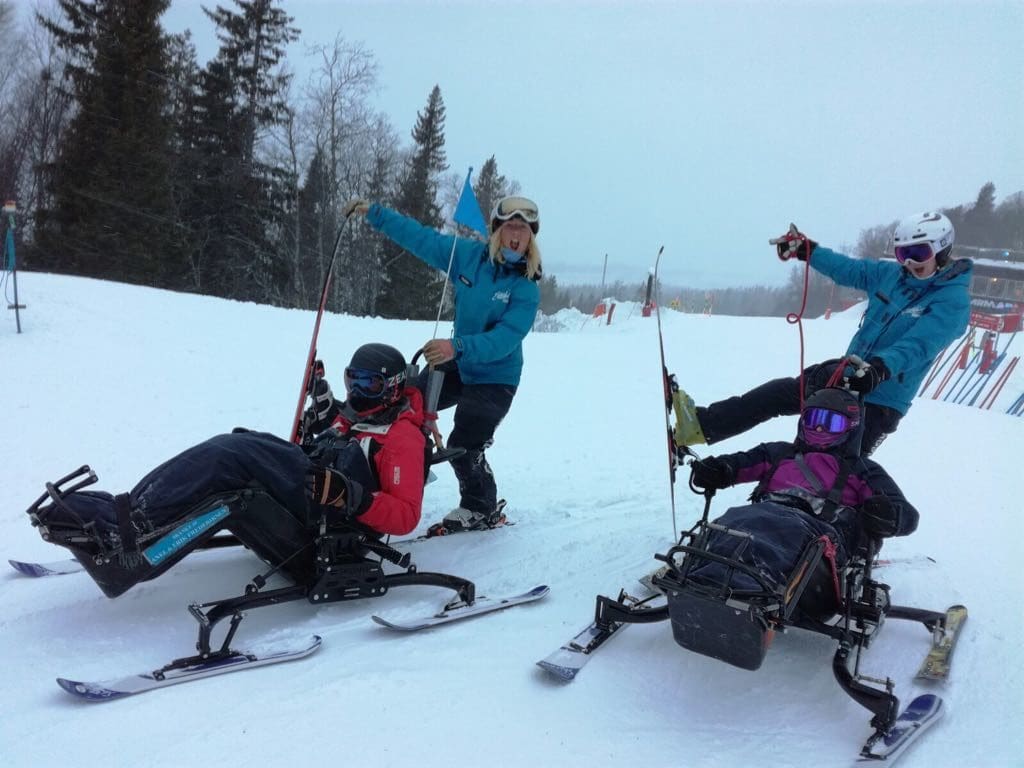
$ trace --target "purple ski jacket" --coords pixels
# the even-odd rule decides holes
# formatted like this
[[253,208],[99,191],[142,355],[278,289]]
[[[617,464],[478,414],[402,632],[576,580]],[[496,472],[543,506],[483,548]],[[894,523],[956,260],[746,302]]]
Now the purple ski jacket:
[[[812,509],[820,508],[831,491],[840,473],[842,459],[833,452],[815,451],[799,443],[773,442],[761,444],[747,451],[718,456],[735,470],[733,484],[756,482],[760,483],[751,496],[752,501],[770,500],[779,501],[787,497],[809,503]],[[883,495],[901,507],[900,528],[896,535],[908,535],[916,529],[920,514],[907,500],[891,476],[876,461],[858,456],[844,461],[849,462],[849,472],[839,494],[838,504],[854,509],[871,496]]]

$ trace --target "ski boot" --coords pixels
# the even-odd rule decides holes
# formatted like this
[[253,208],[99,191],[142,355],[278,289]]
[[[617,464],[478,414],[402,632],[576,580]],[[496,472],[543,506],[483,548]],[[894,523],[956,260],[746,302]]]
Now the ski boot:
[[676,420],[673,434],[673,438],[677,446],[684,447],[707,443],[698,418],[693,400],[684,390],[678,389],[672,393],[672,405]]
[[427,537],[431,537],[476,530],[483,530],[499,527],[507,523],[507,518],[503,512],[506,502],[503,498],[497,502],[496,508],[491,514],[476,512],[460,507],[449,512],[441,522],[433,525],[427,530]]

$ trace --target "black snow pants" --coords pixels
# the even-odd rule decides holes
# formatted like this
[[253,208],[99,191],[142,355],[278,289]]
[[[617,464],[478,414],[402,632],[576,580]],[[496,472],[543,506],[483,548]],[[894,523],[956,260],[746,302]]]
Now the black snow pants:
[[[697,408],[697,416],[707,442],[713,444],[746,431],[774,417],[800,414],[799,380],[796,376],[771,380],[743,394]],[[866,402],[864,410],[864,430],[862,441],[861,456],[869,456],[887,436],[895,431],[902,416],[896,409]],[[839,361],[834,359],[810,366],[804,370],[805,396],[825,386]]]
[[[300,447],[270,434],[243,430],[214,437],[184,451],[151,471],[127,494],[114,495],[100,491],[74,491],[40,512],[46,525],[62,534],[56,542],[68,547],[81,560],[92,577],[109,597],[116,597],[135,584],[159,576],[217,532],[225,528],[268,563],[279,566],[298,583],[312,579],[315,572],[313,541],[321,511],[308,500],[304,478],[314,464]],[[240,494],[251,492],[246,500]]]
[[[485,455],[485,450],[492,444],[495,430],[509,410],[517,388],[506,384],[464,384],[455,366],[448,365],[443,368],[445,375],[437,407],[439,411],[455,406],[454,425],[446,446],[466,448],[466,453],[450,462],[459,482],[461,507],[476,512],[490,514],[497,508],[497,491],[494,477]],[[420,374],[415,386],[425,393],[428,369]]]

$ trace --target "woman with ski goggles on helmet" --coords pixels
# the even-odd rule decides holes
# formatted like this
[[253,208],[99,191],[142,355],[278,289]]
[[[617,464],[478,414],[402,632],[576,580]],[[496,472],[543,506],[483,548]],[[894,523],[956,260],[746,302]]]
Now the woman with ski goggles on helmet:
[[[949,219],[940,212],[926,212],[902,218],[893,233],[895,260],[856,259],[817,244],[793,226],[788,233],[772,240],[781,259],[798,258],[839,284],[863,290],[868,297],[863,319],[845,354],[868,362],[868,366],[849,370],[849,385],[865,396],[864,453],[868,456],[898,425],[938,354],[965,332],[970,316],[969,289],[973,264],[969,259],[951,259],[955,231]],[[681,444],[714,443],[743,432],[770,418],[799,412],[799,378],[789,377],[769,381],[741,395],[697,408],[685,393],[681,393],[684,415],[678,437]],[[810,390],[825,386],[842,360],[834,359],[806,368],[803,374]]]
[[906,218],[899,222],[893,234],[894,257],[915,278],[921,280],[930,278],[940,269],[949,263],[954,239],[954,229],[949,219],[941,213],[924,213]]
[[[444,529],[453,531],[492,527],[505,521],[497,499],[496,483],[484,452],[491,445],[496,428],[508,412],[520,381],[523,363],[522,342],[532,327],[539,304],[538,282],[542,275],[540,251],[536,241],[540,225],[538,205],[522,195],[499,198],[491,211],[488,241],[484,242],[441,233],[382,205],[357,198],[345,202],[343,216],[360,215],[374,228],[423,262],[449,275],[454,294],[455,316],[452,338],[429,340],[422,349],[430,367],[444,366],[445,375],[437,410],[455,406],[454,423],[447,446],[467,449],[463,455],[450,461],[460,484],[460,505],[444,518]],[[415,385],[425,392],[428,371],[424,371]]]

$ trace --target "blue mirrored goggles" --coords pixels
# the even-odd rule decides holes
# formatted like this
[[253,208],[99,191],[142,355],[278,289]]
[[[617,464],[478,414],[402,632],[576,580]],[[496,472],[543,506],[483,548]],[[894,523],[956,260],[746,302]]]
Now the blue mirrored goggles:
[[924,263],[931,259],[934,255],[931,246],[927,243],[917,243],[915,244],[900,246],[896,246],[894,250],[896,260],[901,264],[910,261],[918,263]]
[[813,407],[805,410],[801,417],[802,424],[808,429],[826,432],[830,434],[841,434],[847,431],[851,425],[851,420],[845,415],[825,408]]
[[403,372],[389,378],[380,372],[367,369],[347,367],[344,373],[344,380],[346,391],[351,395],[355,395],[367,399],[379,399],[390,389],[400,384],[405,378],[405,373]]

